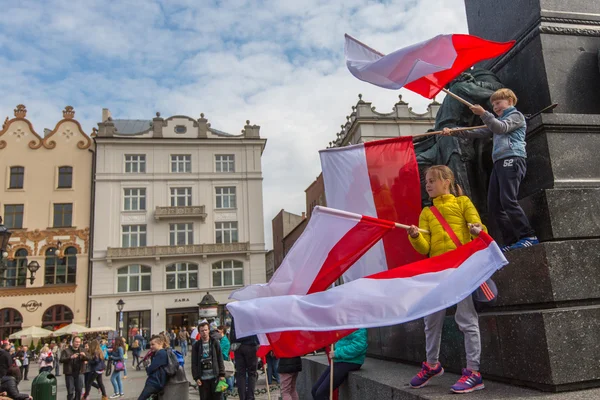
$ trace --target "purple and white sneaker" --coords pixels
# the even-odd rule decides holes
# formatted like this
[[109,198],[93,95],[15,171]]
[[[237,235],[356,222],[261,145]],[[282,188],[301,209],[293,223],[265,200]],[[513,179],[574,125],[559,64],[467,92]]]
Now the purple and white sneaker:
[[433,377],[443,375],[444,370],[438,361],[436,368],[432,368],[427,362],[423,362],[421,371],[410,381],[410,387],[415,389],[425,387]]
[[451,391],[455,393],[469,393],[478,390],[484,389],[484,385],[481,374],[466,368],[462,370],[462,377],[451,387]]

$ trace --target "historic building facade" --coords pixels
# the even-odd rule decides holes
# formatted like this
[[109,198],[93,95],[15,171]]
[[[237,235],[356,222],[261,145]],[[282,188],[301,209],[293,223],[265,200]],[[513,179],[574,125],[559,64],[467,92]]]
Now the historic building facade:
[[113,120],[106,109],[95,138],[97,149],[94,197],[94,240],[92,258],[93,281],[91,290],[92,326],[119,326],[116,302],[124,300],[122,332],[129,337],[140,330],[144,335],[198,322],[199,301],[207,291],[220,303],[221,317],[230,292],[245,285],[265,282],[265,257],[261,157],[267,141],[259,136],[259,127],[248,122],[241,134],[236,136],[212,128],[203,114],[197,120],[183,115],[164,119],[158,114],[153,120]]
[[[75,111],[68,105],[63,112],[63,119],[58,122],[53,130],[46,130],[43,136],[39,135],[26,117],[27,111],[25,105],[18,105],[11,120],[7,117],[0,131],[0,214],[4,220],[4,224],[12,233],[7,251],[8,256],[0,277],[0,337],[4,339],[13,332],[34,325],[53,330],[72,322],[86,324],[88,287],[88,253],[90,245],[90,211],[92,172],[93,142],[83,131],[79,123],[74,119]],[[34,282],[30,281],[31,272],[27,268],[35,262],[39,263]]]

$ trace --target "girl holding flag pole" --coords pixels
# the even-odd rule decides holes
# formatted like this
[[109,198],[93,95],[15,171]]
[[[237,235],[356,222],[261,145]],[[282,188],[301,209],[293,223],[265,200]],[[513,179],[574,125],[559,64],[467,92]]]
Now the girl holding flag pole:
[[[419,227],[411,226],[408,230],[410,243],[420,253],[433,257],[454,250],[461,245],[471,241],[472,237],[478,236],[481,230],[486,230],[475,207],[468,197],[464,196],[460,187],[455,182],[453,172],[446,166],[431,166],[426,172],[426,190],[435,206],[423,208],[419,218]],[[455,319],[464,336],[467,364],[467,368],[463,369],[462,376],[450,389],[456,393],[467,393],[485,388],[479,369],[481,346],[478,316],[471,295],[458,303]],[[428,384],[433,377],[442,375],[444,371],[439,361],[442,330],[446,312],[442,310],[424,318],[425,326],[427,360],[422,365],[422,369],[410,382],[411,388],[421,388]],[[430,232],[424,234],[422,230]]]

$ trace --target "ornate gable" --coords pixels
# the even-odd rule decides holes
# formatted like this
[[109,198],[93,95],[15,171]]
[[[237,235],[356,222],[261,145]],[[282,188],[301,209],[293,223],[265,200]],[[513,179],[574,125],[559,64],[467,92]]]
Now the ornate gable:
[[11,119],[7,117],[0,131],[0,149],[3,149],[7,147],[7,141],[12,142],[27,142],[30,149],[39,149],[42,145],[42,138],[34,129],[30,121],[26,118],[27,110],[25,106],[26,105],[18,104],[14,111],[15,118]]

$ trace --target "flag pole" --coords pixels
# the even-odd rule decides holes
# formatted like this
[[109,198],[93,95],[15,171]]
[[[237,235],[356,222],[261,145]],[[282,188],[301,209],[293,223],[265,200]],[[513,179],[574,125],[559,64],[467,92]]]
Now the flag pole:
[[[488,126],[484,125],[478,125],[480,126],[455,128],[451,129],[451,133],[464,131],[476,129],[485,128]],[[412,135],[412,137],[419,137],[437,134],[442,134],[444,130],[438,130],[440,131],[435,131],[418,134]]]
[[[395,223],[395,227],[397,228],[401,228],[407,230],[411,227],[408,225],[397,223]],[[426,230],[419,228],[418,227],[419,232],[427,234],[431,233],[430,232]]]
[[471,107],[473,107],[473,104],[465,100],[459,96],[453,93],[447,89],[446,88],[442,88],[441,90],[455,99],[462,103],[466,105],[470,108]]
[[333,391],[334,393],[333,385],[334,377],[333,373],[334,367],[333,355],[334,351],[334,345],[332,342],[330,350],[330,382],[329,399],[333,399]]
[[263,363],[263,368],[266,378],[266,385],[267,389],[268,399],[271,400],[271,397],[269,383],[268,381],[269,379],[267,368],[267,363]]

